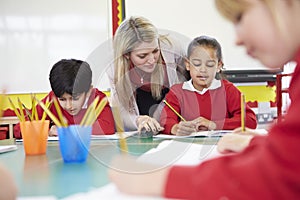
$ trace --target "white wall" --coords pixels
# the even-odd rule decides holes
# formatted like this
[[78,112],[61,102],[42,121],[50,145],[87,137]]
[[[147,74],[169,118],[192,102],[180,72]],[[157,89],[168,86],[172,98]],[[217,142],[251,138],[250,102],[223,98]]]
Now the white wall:
[[93,50],[110,36],[109,0],[0,0],[0,59],[1,63],[0,68],[0,91],[5,87],[8,93],[48,92],[50,88],[48,77],[52,65],[62,58],[75,58],[85,60]]
[[[8,93],[48,92],[50,88],[48,77],[50,69],[54,63],[63,58],[74,58],[86,60],[90,63],[93,71],[93,84],[100,89],[108,90],[109,84],[104,72],[111,60],[111,10],[110,5],[112,0],[0,0],[0,9],[0,91],[5,87]],[[221,17],[216,11],[212,0],[126,0],[126,16],[141,15],[148,18],[160,29],[169,29],[191,38],[201,35],[209,35],[217,38],[223,47],[225,65],[226,69],[245,69],[264,68],[259,63],[246,56],[243,48],[234,46],[234,34],[232,25]]]
[[251,58],[246,55],[245,51],[242,47],[238,47],[234,45],[235,36],[234,29],[231,23],[222,18],[217,11],[214,4],[214,0],[136,0],[126,0],[126,17],[129,17],[133,15],[140,15],[145,17],[152,21],[159,29],[167,29],[178,32],[192,39],[195,37],[202,35],[206,35],[214,37],[219,41],[223,49],[225,68],[230,69],[260,69],[264,68],[260,63]]

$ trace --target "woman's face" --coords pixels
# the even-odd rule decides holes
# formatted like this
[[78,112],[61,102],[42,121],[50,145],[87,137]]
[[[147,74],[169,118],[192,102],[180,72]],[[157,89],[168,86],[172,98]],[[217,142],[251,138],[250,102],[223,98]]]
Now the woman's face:
[[147,73],[152,73],[154,70],[156,66],[160,53],[159,45],[158,44],[158,40],[155,40],[150,43],[144,42],[143,42],[139,45],[130,53],[129,58],[135,67],[137,67],[141,70]]
[[197,90],[201,91],[205,88],[208,88],[211,84],[216,74],[220,69],[222,65],[222,63],[218,61],[218,59],[216,55],[216,50],[212,48],[202,47],[203,46],[198,46],[193,49],[193,50],[189,58],[189,61],[186,62],[186,69],[191,72],[190,73],[192,80],[193,85]]
[[236,44],[245,46],[247,51],[248,55],[261,61],[261,63],[265,65],[270,68],[278,68],[283,66],[287,62],[294,58],[294,53],[298,47],[298,43],[296,46],[290,38],[288,34],[286,34],[289,28],[288,25],[290,20],[287,20],[288,3],[284,1],[280,0],[274,0],[276,9],[280,17],[280,27],[276,21],[276,24],[273,16],[272,16],[270,11],[262,1],[258,0],[247,0],[251,6],[244,13],[243,12],[235,25],[236,35]]

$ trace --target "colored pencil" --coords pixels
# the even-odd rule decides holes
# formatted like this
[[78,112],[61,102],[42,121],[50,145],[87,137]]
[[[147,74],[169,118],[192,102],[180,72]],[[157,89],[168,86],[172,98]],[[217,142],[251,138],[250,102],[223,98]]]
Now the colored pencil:
[[184,119],[185,118],[181,116],[169,103],[165,100],[163,100],[164,103],[178,116],[182,121],[187,121]]
[[126,153],[128,152],[128,148],[126,140],[124,137],[124,129],[123,124],[121,118],[120,111],[118,106],[113,106],[111,107],[115,123],[116,129],[120,139],[119,140],[120,148],[122,153]]
[[60,121],[62,126],[63,127],[67,127],[67,123],[66,123],[64,118],[62,114],[62,112],[60,108],[59,104],[56,98],[53,98],[54,105]]
[[242,132],[245,132],[245,98],[244,94],[241,94],[241,100],[240,98],[241,102],[241,124]]
[[99,97],[96,97],[92,103],[91,103],[87,109],[87,110],[84,116],[81,121],[80,126],[87,126],[87,121],[90,116],[90,114],[92,111],[93,109],[94,111],[99,100]]
[[9,98],[8,97],[11,106],[13,109],[16,115],[21,122],[23,122],[23,118],[22,120],[21,115],[19,112],[16,108],[11,99]]
[[46,113],[52,120],[55,124],[56,126],[61,127],[62,127],[62,124],[60,122],[55,116],[47,107],[44,103],[38,100],[37,101],[38,103],[43,109]]

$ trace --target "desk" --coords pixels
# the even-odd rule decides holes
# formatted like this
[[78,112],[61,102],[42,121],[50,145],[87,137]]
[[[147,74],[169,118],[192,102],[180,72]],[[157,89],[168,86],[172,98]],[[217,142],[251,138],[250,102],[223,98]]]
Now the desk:
[[9,125],[9,139],[13,138],[13,125],[17,124],[18,122],[19,124],[19,120],[18,117],[10,116],[12,117],[1,117],[0,120],[0,125]]
[[[103,186],[109,183],[107,172],[112,157],[120,153],[118,141],[112,140],[92,140],[91,145],[90,153],[86,163],[76,164],[65,164],[61,157],[58,142],[48,142],[48,145],[46,155],[32,156],[25,156],[23,145],[22,143],[18,143],[18,150],[6,153],[0,154],[0,161],[13,175],[19,189],[19,197],[32,196],[47,196],[52,195],[61,198],[80,192],[88,192],[90,189]],[[151,149],[157,146],[164,139],[129,137],[131,138],[127,138],[128,148],[131,155],[138,156]],[[179,140],[181,141],[193,142],[205,144],[215,144],[218,138],[199,138],[195,139],[191,138],[187,138]]]

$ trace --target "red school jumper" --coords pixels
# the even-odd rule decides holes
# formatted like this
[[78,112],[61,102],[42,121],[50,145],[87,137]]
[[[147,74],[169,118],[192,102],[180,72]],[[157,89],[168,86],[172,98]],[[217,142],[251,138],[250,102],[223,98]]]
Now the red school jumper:
[[289,93],[291,100],[290,106],[284,120],[271,128],[268,136],[258,136],[253,138],[249,146],[243,152],[230,156],[226,156],[214,159],[193,167],[175,166],[171,168],[165,188],[164,196],[171,197],[194,199],[290,199],[299,199],[300,195],[300,161],[299,157],[300,149],[300,120],[299,116],[300,106],[300,50],[296,57],[297,66],[290,84]]
[[[203,94],[199,94],[198,92],[189,90],[187,89],[183,89],[183,84],[188,84],[188,82],[183,83],[172,86],[169,92],[166,96],[166,101],[179,113],[188,121],[193,120],[201,116],[216,123],[217,127],[216,129],[231,130],[241,126],[241,103],[240,99],[241,93],[232,83],[226,80],[221,80],[221,86],[215,89],[210,89]],[[180,118],[167,106],[164,106],[162,114],[160,119],[161,125],[165,128],[163,133],[170,134],[172,127],[180,122]],[[248,105],[246,105],[245,126],[251,128],[256,128],[257,122],[255,114]]]
[[[92,134],[95,135],[100,135],[107,134],[105,135],[113,134],[115,133],[114,122],[114,121],[111,109],[109,105],[109,103],[107,103],[103,110],[100,114],[97,119],[93,125],[92,130]],[[76,116],[71,115],[60,106],[63,115],[67,120],[69,125],[74,124],[80,124],[81,120],[86,112],[87,108],[82,109]],[[99,97],[99,102],[104,98],[107,96],[102,92],[95,88],[93,88],[93,89],[87,103],[88,106],[92,103],[97,96]],[[41,101],[45,103],[48,97],[50,102],[55,96],[55,95],[53,91],[52,91]],[[54,104],[52,103],[51,107],[49,108],[52,113],[57,117],[58,117]],[[43,113],[43,109],[39,106],[37,106],[38,115],[41,117]],[[46,119],[50,119],[48,115]]]

